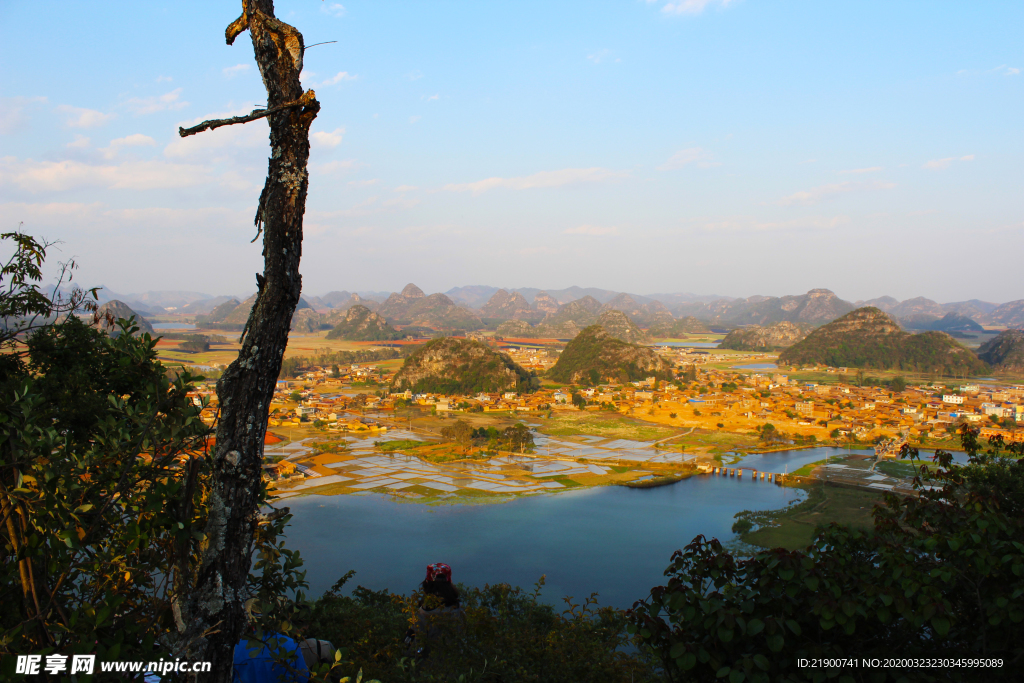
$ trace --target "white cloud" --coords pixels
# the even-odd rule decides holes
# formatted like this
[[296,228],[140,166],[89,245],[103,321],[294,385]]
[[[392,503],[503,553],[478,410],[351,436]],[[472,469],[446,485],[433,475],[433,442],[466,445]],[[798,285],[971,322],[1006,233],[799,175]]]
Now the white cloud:
[[210,182],[211,178],[206,168],[195,165],[177,164],[158,161],[135,161],[114,165],[97,165],[68,160],[57,162],[23,160],[12,157],[4,157],[0,162],[0,182],[14,185],[29,192],[62,191],[90,187],[114,189],[143,190],[187,187]]
[[66,145],[67,147],[75,149],[82,149],[87,148],[90,144],[90,138],[76,133],[74,140]]
[[937,159],[929,161],[922,165],[922,168],[930,170],[943,170],[948,168],[956,161],[973,161],[975,157],[972,153],[969,155],[965,155],[958,158],[952,157]]
[[91,109],[73,107],[69,105],[59,105],[56,110],[66,115],[65,125],[74,128],[91,128],[100,126],[115,118],[115,114],[107,114]]
[[573,184],[593,182],[602,182],[626,177],[626,173],[613,171],[605,168],[594,167],[583,169],[576,169],[572,168],[553,171],[543,171],[528,176],[507,178],[494,177],[470,183],[444,185],[444,190],[461,192],[468,191],[477,194],[493,189],[500,188],[520,190],[527,189],[560,187]]
[[417,190],[419,188],[416,186],[406,185],[402,185],[395,188],[394,191],[395,192],[403,193]]
[[310,134],[311,139],[316,145],[333,148],[341,144],[346,128],[340,127],[331,132],[317,131]]
[[245,72],[249,70],[250,66],[247,64],[236,64],[238,65],[223,68],[222,72],[226,77],[230,78]]
[[878,166],[863,168],[842,170],[837,173],[844,174],[860,174],[877,172],[883,170],[883,167]]
[[409,117],[409,121],[412,125],[416,123],[423,118],[419,115],[414,115]]
[[314,173],[329,174],[352,170],[358,166],[357,161],[351,158],[346,160],[335,161],[319,164],[315,164],[311,165],[311,169]]
[[0,97],[0,133],[8,134],[27,127],[29,120],[24,111],[34,104],[46,103],[47,97],[23,97]]
[[433,95],[429,96],[425,96],[422,98],[429,102],[430,101],[436,101],[440,98],[439,94],[435,94]]
[[357,79],[357,75],[352,75],[345,71],[341,71],[334,76],[320,83],[318,87],[325,87],[337,84],[337,83],[348,80],[353,80]]
[[659,170],[672,170],[680,168],[692,163],[696,163],[699,167],[704,168],[721,164],[712,161],[713,157],[710,153],[699,147],[694,147],[681,150],[675,154],[664,163],[656,168]]
[[887,189],[893,188],[896,184],[877,181],[871,182],[859,182],[846,181],[838,183],[825,185],[803,191],[799,191],[781,199],[777,203],[782,206],[803,205],[811,205],[834,197],[838,195],[852,192]]
[[609,236],[619,234],[619,228],[614,226],[598,226],[586,224],[567,229],[562,232],[565,234],[598,236]]
[[1021,68],[1013,67],[1003,64],[991,70],[993,72],[1000,73],[1004,75],[1011,76],[1019,75],[1021,72]]
[[159,83],[164,82],[172,82],[173,78],[169,76],[165,76],[161,75],[161,76],[156,77],[155,82]]
[[138,115],[145,115],[167,110],[179,110],[189,105],[189,103],[184,101],[178,101],[183,88],[178,88],[163,95],[144,98],[132,98],[127,101],[127,105],[132,111]]
[[343,5],[336,3],[324,4],[321,8],[321,12],[337,18],[343,17],[346,13],[346,9]]
[[734,0],[681,0],[677,2],[669,2],[663,6],[661,11],[666,14],[674,15],[691,14],[693,15],[702,13],[708,5],[719,4],[724,8],[731,4]]
[[607,49],[603,49],[594,53],[587,55],[588,60],[595,64],[599,64],[603,61],[606,61],[610,55],[610,51]]
[[408,79],[413,81],[421,79],[425,75],[421,71],[417,70],[413,70],[413,71],[405,75]]
[[142,134],[135,134],[112,140],[106,148],[99,149],[103,154],[105,158],[110,159],[117,155],[118,151],[124,147],[155,146],[156,142],[152,137]]

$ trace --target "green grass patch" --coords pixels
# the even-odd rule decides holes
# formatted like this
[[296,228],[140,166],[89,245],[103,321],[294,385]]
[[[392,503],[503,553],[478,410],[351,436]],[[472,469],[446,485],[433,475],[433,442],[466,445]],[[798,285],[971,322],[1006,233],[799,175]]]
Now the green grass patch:
[[611,466],[610,468],[613,472],[618,473],[623,473],[631,471],[633,468],[626,466]]
[[875,505],[883,500],[884,493],[831,486],[808,485],[800,487],[808,491],[808,496],[804,501],[783,510],[747,513],[741,513],[740,518],[746,518],[758,525],[760,529],[742,534],[741,538],[745,543],[767,548],[780,547],[791,550],[805,548],[813,539],[817,528],[832,523],[837,523],[864,530],[872,529],[874,524],[872,513]]
[[825,464],[826,460],[822,460],[807,464],[790,474],[793,476],[804,476],[802,477],[810,476],[814,469]]
[[408,449],[412,449],[427,445],[433,445],[429,442],[407,439],[396,440],[380,442],[376,442],[377,449],[385,453]]
[[539,428],[543,433],[553,436],[591,435],[612,439],[625,439],[643,441],[654,441],[671,436],[679,430],[649,424],[613,413],[578,413],[568,414],[562,413],[554,415]]
[[554,476],[542,477],[535,477],[539,480],[549,480],[558,482],[567,488],[582,487],[584,485],[571,479],[569,479],[567,475],[552,475]]

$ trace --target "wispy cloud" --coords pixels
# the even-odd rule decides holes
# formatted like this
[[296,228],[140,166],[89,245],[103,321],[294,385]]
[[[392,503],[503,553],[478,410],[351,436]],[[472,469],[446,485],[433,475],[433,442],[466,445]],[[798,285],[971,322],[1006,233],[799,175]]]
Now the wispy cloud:
[[106,148],[101,148],[99,151],[108,159],[115,157],[121,148],[128,147],[155,146],[156,142],[152,137],[138,133],[112,140]]
[[824,185],[803,191],[799,191],[780,199],[777,203],[782,206],[803,205],[812,205],[833,198],[838,195],[854,192],[889,189],[893,188],[896,184],[877,181],[871,182],[860,182],[844,181],[839,183]]
[[76,134],[74,140],[66,145],[68,147],[74,149],[82,149],[87,148],[90,144],[90,138],[86,136],[80,134]]
[[310,137],[317,145],[332,148],[341,144],[346,128],[340,127],[331,132],[317,131],[310,134]]
[[155,82],[159,83],[166,82],[172,82],[174,77],[161,75],[161,76],[156,77]]
[[374,185],[381,181],[378,179],[366,179],[368,180],[349,181],[349,186],[362,187],[366,187]]
[[33,97],[6,97],[0,98],[0,133],[8,134],[27,127],[30,119],[25,114],[25,110],[33,105],[45,103],[47,99],[41,96]]
[[681,150],[677,152],[664,163],[656,168],[659,170],[674,170],[694,163],[703,168],[720,165],[718,162],[713,162],[713,155],[700,147],[694,147]]
[[421,71],[417,70],[413,70],[413,71],[406,74],[406,78],[412,81],[421,79],[425,75]]
[[352,170],[360,164],[354,159],[349,159],[345,160],[335,161],[312,165],[314,173],[331,174]]
[[115,114],[107,114],[91,109],[74,107],[69,105],[59,105],[56,110],[66,115],[65,125],[74,128],[91,128],[103,125],[115,118]]
[[132,98],[128,100],[126,104],[132,111],[138,115],[145,115],[167,110],[179,110],[189,105],[189,102],[179,100],[183,88],[178,88],[163,95],[144,98]]
[[94,187],[114,189],[143,190],[177,188],[209,183],[212,179],[208,169],[201,166],[170,163],[161,161],[135,161],[118,164],[90,164],[69,160],[54,162],[6,157],[0,160],[0,182],[12,184],[30,192],[63,191],[79,188]]
[[320,83],[318,87],[327,87],[344,81],[357,79],[358,77],[345,71],[341,71],[334,76]]
[[948,168],[956,161],[974,161],[974,154],[970,155],[965,155],[959,158],[953,157],[942,158],[929,161],[922,165],[922,168],[930,170],[943,170]]
[[245,72],[249,70],[250,66],[247,64],[236,64],[238,65],[223,68],[222,72],[225,77],[231,78],[235,76]]
[[570,228],[563,231],[563,234],[597,236],[609,236],[619,234],[619,228],[615,226],[600,226],[586,224]]
[[1021,72],[1021,68],[1013,67],[1003,64],[991,70],[991,71],[1002,74],[1002,75],[1011,76],[1019,75]]
[[664,5],[661,10],[663,13],[671,15],[680,15],[687,14],[694,15],[702,13],[708,5],[719,5],[724,8],[731,4],[735,0],[680,0],[676,2],[669,2]]
[[629,174],[598,167],[582,169],[571,168],[553,171],[544,171],[527,176],[506,178],[494,177],[470,183],[454,184],[445,185],[443,189],[451,191],[464,192],[468,191],[477,194],[493,189],[502,188],[518,190],[542,188],[552,188],[581,183],[603,182],[622,178]]
[[416,186],[406,185],[402,185],[395,188],[394,191],[395,192],[401,193],[414,191],[420,189]]
[[841,170],[837,172],[843,174],[857,174],[872,173],[882,171],[884,167],[877,166],[864,168],[854,169]]
[[410,124],[414,124],[421,120],[422,116],[418,115],[413,115],[409,117],[409,120]]
[[599,64],[611,61],[616,63],[621,62],[621,59],[613,56],[610,50],[606,49],[602,49],[587,56],[587,60],[595,64]]
[[325,4],[321,6],[321,12],[337,18],[343,17],[346,13],[346,8],[342,5],[338,3],[334,3],[330,4]]
[[423,96],[422,100],[423,99],[426,101],[438,101],[440,98],[439,94],[433,94],[435,95],[427,96]]

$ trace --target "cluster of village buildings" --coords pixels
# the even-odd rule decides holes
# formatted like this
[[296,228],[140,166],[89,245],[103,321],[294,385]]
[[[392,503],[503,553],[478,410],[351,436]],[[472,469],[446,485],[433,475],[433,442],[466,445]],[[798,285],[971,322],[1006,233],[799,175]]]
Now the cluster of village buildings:
[[[965,422],[981,428],[981,438],[1001,435],[1008,441],[1024,441],[1024,429],[1018,430],[1013,425],[1024,422],[1024,386],[994,387],[966,383],[955,388],[936,384],[909,386],[898,392],[877,386],[792,381],[782,372],[727,372],[707,367],[688,388],[652,378],[625,384],[608,384],[587,388],[546,388],[527,394],[508,392],[450,396],[426,393],[388,393],[389,374],[370,364],[341,368],[340,376],[334,378],[330,368],[313,368],[296,380],[279,380],[271,410],[270,427],[312,422],[327,430],[364,431],[380,428],[365,413],[411,406],[442,415],[461,411],[518,414],[532,412],[611,410],[668,425],[746,432],[768,423],[787,433],[824,438],[951,438],[956,427]],[[203,416],[212,421],[215,399],[211,389],[197,391],[196,401],[205,400],[208,406]],[[373,376],[380,383],[357,391],[351,388],[352,382],[362,382]],[[846,369],[836,367],[831,371],[842,375]],[[678,362],[693,351],[672,358]]]

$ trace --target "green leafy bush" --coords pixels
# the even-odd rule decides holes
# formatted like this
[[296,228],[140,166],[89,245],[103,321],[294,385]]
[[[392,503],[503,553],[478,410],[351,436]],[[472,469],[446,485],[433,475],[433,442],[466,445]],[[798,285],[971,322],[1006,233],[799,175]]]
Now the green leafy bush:
[[[764,681],[817,679],[827,672],[798,667],[799,658],[925,657],[1002,659],[1004,668],[978,671],[981,678],[1011,677],[1024,655],[1024,464],[1020,457],[1024,445],[1006,448],[997,440],[986,454],[981,453],[976,431],[964,426],[960,437],[971,462],[966,466],[954,465],[950,453],[936,452],[937,471],[922,467],[917,481],[919,497],[887,496],[886,505],[875,509],[875,531],[866,533],[833,524],[819,531],[812,545],[802,551],[769,550],[747,559],[736,558],[717,541],[700,536],[672,557],[666,586],[657,587],[630,611],[629,619],[644,648],[661,658],[669,681],[696,680]],[[913,669],[915,680],[946,680],[945,670]],[[848,680],[869,680],[858,672]],[[906,449],[905,456],[917,458],[916,450]]]

